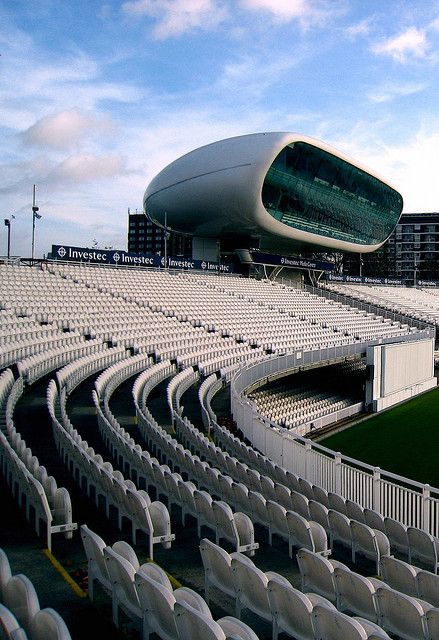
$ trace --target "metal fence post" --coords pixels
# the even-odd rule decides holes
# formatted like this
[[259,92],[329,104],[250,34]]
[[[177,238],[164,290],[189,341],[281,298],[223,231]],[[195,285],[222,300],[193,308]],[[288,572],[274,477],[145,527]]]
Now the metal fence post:
[[342,482],[342,466],[341,468],[342,462],[341,454],[340,452],[336,452],[335,457],[335,492],[339,494],[341,494]]
[[423,486],[422,497],[422,503],[421,524],[421,528],[430,533],[430,499],[431,495],[430,491],[431,487],[428,483]]
[[373,469],[373,477],[372,500],[372,506],[374,510],[381,512],[381,494],[380,490],[381,480],[381,470],[378,466]]

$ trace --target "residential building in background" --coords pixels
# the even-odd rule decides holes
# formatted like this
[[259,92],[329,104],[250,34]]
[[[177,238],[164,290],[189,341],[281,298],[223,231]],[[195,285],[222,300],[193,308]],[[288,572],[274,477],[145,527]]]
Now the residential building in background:
[[[128,243],[127,250],[131,253],[164,255],[165,251],[165,242],[164,229],[152,223],[145,215],[143,211],[128,209]],[[168,256],[180,256],[189,257],[192,253],[192,238],[175,232],[171,230],[169,234],[167,249]]]
[[419,280],[439,280],[439,212],[429,213],[406,213],[402,215],[396,227],[384,245],[374,253],[357,255],[345,255],[343,272],[352,275],[375,276],[388,276],[401,278],[409,284],[415,284]]

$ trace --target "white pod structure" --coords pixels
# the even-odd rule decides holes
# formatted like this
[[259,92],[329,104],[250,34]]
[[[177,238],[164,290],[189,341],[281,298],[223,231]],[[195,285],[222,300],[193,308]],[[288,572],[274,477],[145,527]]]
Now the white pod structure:
[[166,217],[167,225],[174,230],[200,237],[217,238],[248,238],[259,243],[260,248],[295,248],[305,245],[311,245],[345,251],[370,252],[380,247],[394,230],[402,211],[403,201],[398,191],[376,173],[324,143],[302,135],[285,132],[267,132],[240,136],[219,141],[199,148],[181,157],[163,169],[148,185],[144,198],[144,208],[148,217],[164,227]]

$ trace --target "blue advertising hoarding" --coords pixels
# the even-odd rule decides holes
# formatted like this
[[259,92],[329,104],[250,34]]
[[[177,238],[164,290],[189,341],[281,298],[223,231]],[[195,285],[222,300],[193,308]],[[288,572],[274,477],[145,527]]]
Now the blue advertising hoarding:
[[151,254],[137,254],[115,249],[109,250],[104,250],[93,248],[78,247],[66,245],[52,245],[51,255],[52,259],[72,262],[80,262],[94,264],[102,264],[124,266],[131,266],[164,268],[191,271],[196,271],[228,273],[233,273],[233,266],[229,264],[213,262],[208,260],[194,260],[189,258],[185,258],[169,256],[165,266],[165,257]]
[[334,264],[317,260],[305,258],[298,256],[290,256],[266,253],[256,251],[252,251],[251,254],[254,264],[263,264],[271,266],[282,266],[303,269],[308,269],[322,271],[332,271],[334,268]]
[[343,275],[331,274],[327,274],[326,277],[327,280],[333,282],[351,283],[366,284],[389,285],[398,286],[405,286],[405,281],[401,279],[393,277],[384,277],[362,276]]

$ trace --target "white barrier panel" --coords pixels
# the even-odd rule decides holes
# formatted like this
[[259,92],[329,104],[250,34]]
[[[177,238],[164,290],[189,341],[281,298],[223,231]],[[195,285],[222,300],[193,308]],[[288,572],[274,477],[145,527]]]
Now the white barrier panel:
[[374,412],[378,412],[393,405],[432,388],[436,386],[437,380],[434,376],[434,340],[420,340],[416,342],[390,344],[367,347],[368,380],[366,382],[366,403]]

